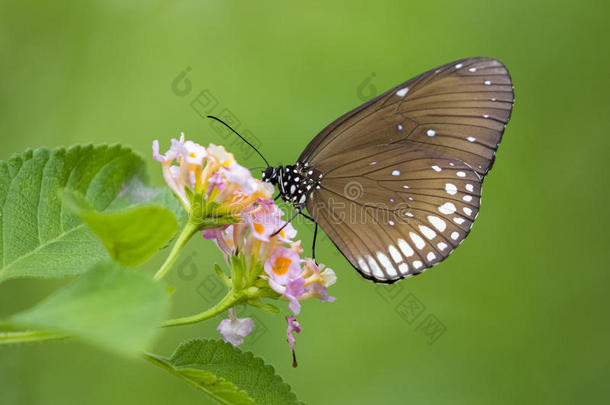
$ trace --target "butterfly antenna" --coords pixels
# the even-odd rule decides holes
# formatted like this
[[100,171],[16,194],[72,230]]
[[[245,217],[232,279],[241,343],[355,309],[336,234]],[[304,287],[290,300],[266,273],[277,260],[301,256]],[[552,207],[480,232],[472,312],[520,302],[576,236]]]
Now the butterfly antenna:
[[217,121],[218,121],[229,129],[234,133],[247,144],[263,159],[267,166],[267,167],[271,166],[269,163],[256,147],[254,146],[247,140],[238,133],[230,126],[222,120],[214,116],[210,115],[206,117]]

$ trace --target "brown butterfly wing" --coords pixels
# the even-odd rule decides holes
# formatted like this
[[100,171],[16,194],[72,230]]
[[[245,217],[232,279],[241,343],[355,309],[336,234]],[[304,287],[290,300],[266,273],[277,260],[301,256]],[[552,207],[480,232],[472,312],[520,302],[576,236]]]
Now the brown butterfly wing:
[[511,80],[505,67],[498,61],[486,58],[473,58],[454,62],[425,73],[394,88],[336,120],[315,137],[298,160],[301,164],[307,163],[322,173],[321,188],[309,193],[307,204],[308,211],[355,268],[365,277],[381,282],[391,282],[421,272],[446,258],[466,237],[478,212],[482,180],[493,164],[496,150],[512,109],[513,95]]

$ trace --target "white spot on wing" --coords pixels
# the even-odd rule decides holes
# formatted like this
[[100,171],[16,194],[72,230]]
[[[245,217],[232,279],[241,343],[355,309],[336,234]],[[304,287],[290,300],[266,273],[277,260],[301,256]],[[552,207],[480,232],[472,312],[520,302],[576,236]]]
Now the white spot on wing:
[[491,86],[491,81],[487,80],[484,82],[484,84],[489,86],[490,84]]
[[472,201],[472,196],[470,195],[464,195],[463,198],[464,201],[468,202]]
[[426,238],[430,239],[430,240],[436,237],[436,232],[435,232],[430,228],[426,226],[422,225],[419,225],[419,228]]
[[392,245],[388,245],[388,250],[394,262],[399,263],[403,261],[403,257],[402,256],[396,247]]
[[468,70],[471,72],[476,72],[477,69],[475,68],[469,68]]
[[457,192],[457,188],[454,184],[450,183],[446,183],[445,188],[446,192],[451,195],[455,195]]
[[466,173],[462,171],[458,171],[457,173],[456,171],[456,175],[459,177],[465,177],[466,175]]
[[402,275],[404,275],[408,273],[409,269],[408,265],[405,263],[403,263],[399,265],[398,268]]
[[473,142],[477,139],[474,137],[470,136],[466,138],[468,139],[467,140],[470,142]]
[[436,135],[436,131],[432,129],[428,129],[430,130],[427,130],[426,135],[430,137],[434,137]]
[[360,269],[365,273],[369,275],[371,274],[370,269],[363,258],[361,257],[359,258],[358,259],[358,264]]
[[445,203],[439,207],[439,212],[441,212],[443,214],[449,215],[454,213],[456,210],[456,208],[454,204],[450,202],[447,202]]
[[456,69],[459,69],[463,67],[463,64],[461,63],[457,64],[455,66]]
[[431,167],[434,171],[439,172],[442,170],[439,166],[435,165],[431,166]]
[[473,190],[474,189],[472,184],[467,184],[465,187],[467,191],[472,192]]
[[465,221],[465,219],[460,217],[455,217],[454,220],[455,223],[459,224],[463,224]]
[[368,165],[372,165],[371,166],[376,164],[378,162],[374,161],[372,162]]
[[457,240],[459,238],[459,234],[458,232],[454,232],[451,235],[451,237],[453,240]]
[[396,95],[400,97],[404,97],[407,93],[409,91],[408,87],[404,87],[406,88],[401,89],[396,92]]
[[400,175],[400,171],[396,170],[393,170],[392,173],[393,176],[398,176]]
[[446,249],[448,245],[447,244],[443,242],[439,242],[437,245],[438,249],[442,251]]
[[398,124],[397,128],[400,132],[403,128],[404,127],[400,124]]
[[418,235],[412,232],[410,232],[409,235],[411,239],[417,248],[421,250],[425,245],[425,241]]
[[429,252],[426,257],[428,261],[432,261],[432,260],[436,259],[436,255],[432,252]]
[[429,221],[435,228],[441,232],[442,232],[446,229],[446,225],[445,221],[438,217],[431,215],[427,217]]
[[379,261],[385,269],[386,271],[390,277],[395,277],[397,276],[397,272],[393,265],[389,259],[386,255],[380,252],[377,252],[377,257]]
[[371,255],[367,255],[368,264],[372,270],[372,275],[377,278],[380,279],[385,279],[385,277],[381,269],[377,263]]
[[465,213],[470,216],[472,215],[472,210],[468,207],[464,207],[463,209],[464,213]]
[[421,261],[418,260],[413,262],[413,265],[415,269],[419,269],[423,265]]
[[414,251],[410,246],[404,239],[401,238],[397,240],[399,248],[406,257],[411,257],[414,253]]

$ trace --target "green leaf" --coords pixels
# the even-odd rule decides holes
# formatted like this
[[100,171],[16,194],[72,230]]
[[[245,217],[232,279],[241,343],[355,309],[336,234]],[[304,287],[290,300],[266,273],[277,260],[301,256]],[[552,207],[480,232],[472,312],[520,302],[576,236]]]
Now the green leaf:
[[222,404],[244,404],[279,405],[302,404],[298,400],[288,384],[284,383],[280,377],[276,375],[272,366],[265,365],[262,359],[256,357],[250,352],[245,353],[229,344],[218,340],[198,339],[192,339],[181,344],[171,357],[167,358],[152,354],[147,354],[146,358],[155,364],[169,371],[190,384],[197,387]]
[[51,295],[29,310],[13,315],[8,319],[7,324],[17,327],[29,327],[68,334],[105,348],[124,354],[134,354],[144,350],[158,330],[159,325],[166,314],[168,298],[161,286],[145,275],[128,270],[111,263],[103,263],[95,266],[88,272],[62,289]]
[[178,231],[178,225],[173,213],[165,208],[153,205],[139,206],[127,209],[107,211],[103,213],[94,210],[88,201],[81,195],[73,191],[67,190],[64,194],[64,201],[92,230],[99,237],[113,259],[124,266],[135,266],[144,262],[160,249]]
[[170,363],[155,356],[147,354],[148,360],[182,379],[191,385],[202,391],[221,404],[242,405],[255,405],[255,403],[247,394],[232,383],[209,372],[202,370],[191,368],[184,368],[176,369]]
[[78,216],[63,207],[62,200],[58,195],[60,189],[74,190],[84,195],[97,211],[163,198],[165,202],[170,203],[167,192],[163,193],[144,187],[144,161],[131,150],[118,146],[76,146],[69,148],[29,150],[20,155],[14,155],[8,162],[0,161],[0,282],[14,277],[58,277],[83,273],[96,262],[108,259],[108,255],[103,245],[91,230],[86,227]]

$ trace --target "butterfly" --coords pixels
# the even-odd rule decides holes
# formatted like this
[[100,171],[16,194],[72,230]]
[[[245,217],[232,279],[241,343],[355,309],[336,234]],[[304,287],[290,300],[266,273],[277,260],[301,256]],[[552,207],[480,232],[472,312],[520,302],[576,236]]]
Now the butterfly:
[[294,165],[273,167],[268,164],[261,178],[277,186],[281,198],[294,206],[298,213],[315,222],[313,255],[319,225],[343,255],[362,276],[376,282],[389,283],[418,274],[444,260],[468,235],[479,211],[482,184],[494,161],[497,149],[511,114],[514,101],[513,87],[508,70],[501,62],[490,58],[469,58],[450,63],[417,76],[391,89],[340,117],[323,129],[307,146]]

